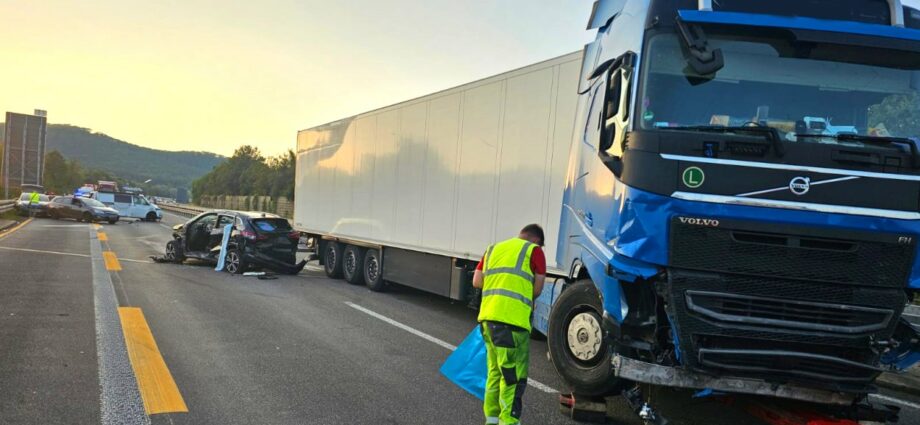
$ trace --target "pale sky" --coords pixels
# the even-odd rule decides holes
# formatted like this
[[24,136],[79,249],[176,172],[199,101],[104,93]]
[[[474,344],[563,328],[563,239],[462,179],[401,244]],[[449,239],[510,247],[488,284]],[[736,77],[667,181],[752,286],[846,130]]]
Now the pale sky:
[[135,144],[166,150],[204,150],[228,155],[240,144],[252,144],[271,155],[295,146],[296,131],[581,49],[594,36],[585,28],[593,0],[266,0],[256,1],[178,0],[58,0],[22,1],[0,0],[0,111],[31,113],[36,108],[49,110],[49,121],[86,127]]

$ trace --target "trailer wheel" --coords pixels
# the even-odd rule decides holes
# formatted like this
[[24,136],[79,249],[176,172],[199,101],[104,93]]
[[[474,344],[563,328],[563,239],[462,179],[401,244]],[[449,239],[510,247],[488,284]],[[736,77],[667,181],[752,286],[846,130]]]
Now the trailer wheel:
[[326,241],[323,254],[324,264],[324,269],[327,276],[334,279],[341,279],[343,274],[342,259],[342,245],[333,241]]
[[364,259],[363,273],[365,282],[369,289],[376,292],[382,292],[386,290],[388,286],[387,282],[383,280],[382,265],[382,258],[380,254],[380,250],[374,249],[368,249],[365,254]]
[[548,331],[548,344],[550,359],[558,373],[572,386],[575,393],[588,396],[602,396],[611,394],[622,388],[625,382],[615,377],[611,362],[613,348],[603,340],[602,303],[593,282],[583,278],[564,290],[550,312]]
[[347,245],[343,252],[342,268],[344,279],[347,282],[351,284],[358,285],[364,284],[364,265],[365,249],[363,248],[351,245]]

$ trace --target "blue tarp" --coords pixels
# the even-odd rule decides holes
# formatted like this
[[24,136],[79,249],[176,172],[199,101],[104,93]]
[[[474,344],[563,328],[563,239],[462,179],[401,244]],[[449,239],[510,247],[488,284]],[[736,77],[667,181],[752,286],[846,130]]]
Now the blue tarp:
[[484,399],[487,370],[487,359],[486,346],[478,325],[447,359],[440,369],[441,373],[451,381],[473,395],[482,400]]
[[233,228],[233,224],[227,224],[224,228],[223,232],[223,236],[221,244],[221,249],[219,257],[215,271],[220,271],[224,269],[225,265],[225,260],[229,239]]

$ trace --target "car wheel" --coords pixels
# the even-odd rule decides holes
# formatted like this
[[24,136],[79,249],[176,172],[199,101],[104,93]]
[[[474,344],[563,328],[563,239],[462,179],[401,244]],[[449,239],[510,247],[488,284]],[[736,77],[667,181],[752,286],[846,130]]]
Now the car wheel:
[[388,286],[387,282],[383,280],[382,265],[380,250],[374,249],[370,249],[366,251],[364,259],[363,273],[366,286],[371,290],[377,292],[382,292],[386,290]]
[[182,263],[185,258],[178,243],[175,239],[171,241],[167,242],[165,252],[165,258],[169,261],[175,263]]
[[233,248],[228,250],[225,258],[225,265],[224,270],[232,274],[241,274],[246,271],[247,265],[245,261],[243,260],[241,252],[237,248]]
[[323,256],[324,269],[327,276],[334,279],[342,278],[343,274],[342,260],[343,252],[342,245],[333,241],[327,241],[325,245]]
[[157,219],[157,217],[155,213],[153,212],[149,212],[146,214],[145,221],[151,222],[155,222]]
[[88,212],[84,212],[81,217],[82,221],[84,221],[90,223],[94,220],[93,219],[92,215]]
[[342,264],[343,276],[346,281],[351,284],[358,285],[364,284],[364,276],[363,269],[365,253],[365,249],[357,246],[347,245],[343,252],[343,259]]
[[548,329],[548,344],[550,359],[556,370],[573,389],[575,393],[588,396],[605,396],[622,389],[626,382],[615,377],[611,361],[613,350],[603,337],[601,300],[592,281],[587,278],[576,282],[562,292],[550,313]]
[[53,219],[57,220],[61,219],[60,214],[53,210],[49,212],[49,217]]
[[113,225],[118,221],[115,219],[109,219],[108,222],[109,224]]

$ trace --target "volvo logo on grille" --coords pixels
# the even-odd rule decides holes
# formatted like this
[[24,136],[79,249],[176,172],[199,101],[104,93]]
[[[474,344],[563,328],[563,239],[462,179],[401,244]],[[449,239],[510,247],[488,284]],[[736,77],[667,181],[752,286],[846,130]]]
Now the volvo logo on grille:
[[713,219],[698,218],[686,217],[678,217],[678,220],[683,224],[712,227],[718,227],[720,224],[719,220]]
[[810,178],[804,177],[799,176],[792,179],[789,184],[789,189],[795,194],[800,196],[806,194],[810,189]]

